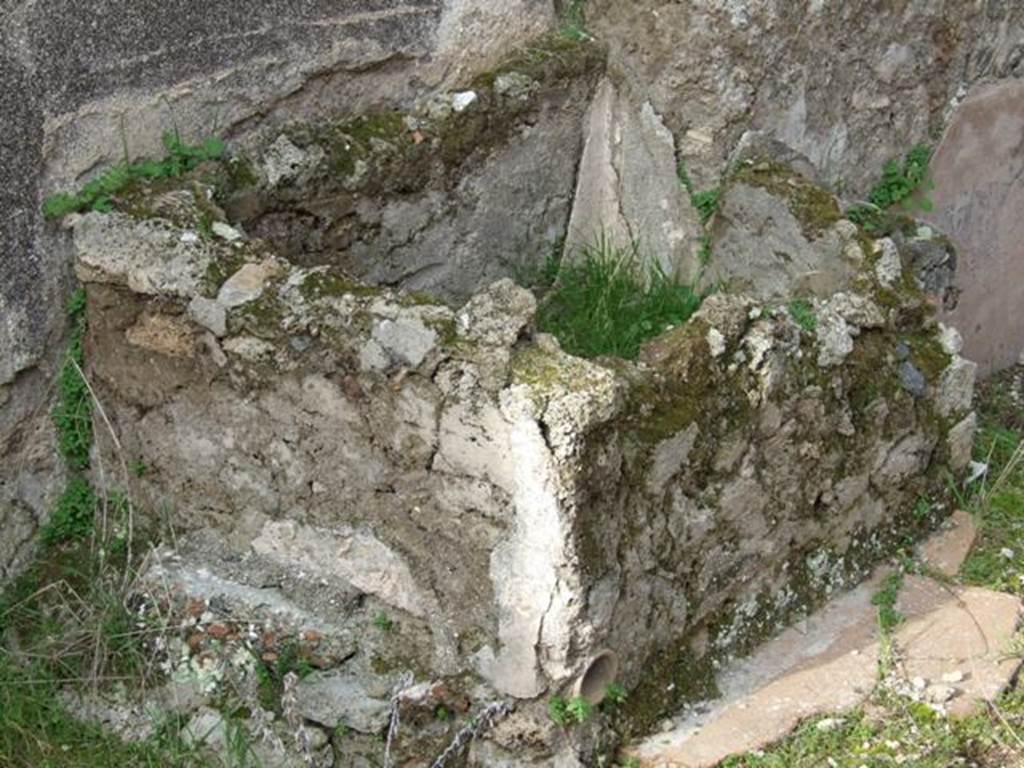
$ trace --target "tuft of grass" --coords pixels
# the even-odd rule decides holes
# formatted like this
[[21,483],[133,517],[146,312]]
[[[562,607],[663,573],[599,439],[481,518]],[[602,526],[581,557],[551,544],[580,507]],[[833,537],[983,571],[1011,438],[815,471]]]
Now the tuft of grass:
[[625,249],[615,247],[602,236],[595,245],[581,247],[578,259],[562,263],[556,282],[542,303],[538,313],[538,327],[543,331],[555,335],[568,353],[584,357],[613,356],[635,360],[643,343],[670,328],[685,323],[701,305],[703,294],[668,276],[656,265],[645,266],[635,245]]
[[721,189],[716,187],[712,189],[691,194],[691,202],[698,212],[702,225],[706,226],[714,215],[718,212],[721,198]]
[[[881,180],[872,188],[867,202],[854,205],[846,211],[847,218],[862,226],[871,234],[884,234],[889,228],[886,223],[886,212],[897,206],[908,207],[911,201],[918,193],[928,191],[933,185],[927,180],[933,150],[927,145],[919,144],[912,148],[902,161],[890,160],[883,167]],[[931,210],[934,203],[923,194],[917,202],[919,208],[926,211]]]
[[805,332],[812,334],[816,332],[818,325],[818,320],[813,307],[809,302],[803,299],[795,299],[788,304],[787,310],[795,323]]
[[52,415],[58,434],[58,448],[71,470],[83,470],[89,467],[89,455],[92,443],[92,404],[87,385],[80,372],[84,362],[84,338],[86,330],[85,301],[85,290],[80,288],[71,296],[68,307],[70,322],[69,343],[58,378],[58,401]]
[[16,768],[109,768],[116,765],[125,768],[197,768],[205,763],[171,731],[163,730],[153,739],[139,743],[126,743],[106,733],[98,726],[79,722],[68,713],[59,696],[59,683],[45,665],[38,663],[26,666],[17,665],[10,657],[0,653],[0,749],[0,765]]
[[561,34],[566,38],[574,42],[586,42],[592,40],[593,36],[587,31],[584,8],[586,0],[570,0],[565,11],[560,29]]
[[899,593],[903,583],[903,572],[896,572],[889,576],[883,583],[882,587],[873,597],[871,602],[878,608],[878,620],[879,626],[883,633],[889,633],[903,622],[904,618],[895,608]]
[[989,470],[986,479],[973,487],[971,495],[963,500],[967,508],[975,514],[979,530],[978,539],[974,549],[962,568],[961,577],[967,583],[1024,596],[1024,426],[1021,422],[1021,407],[1012,397],[1014,383],[1006,380],[1016,375],[1012,371],[996,377],[982,385],[978,407],[981,423],[975,449],[975,460],[987,463]]
[[226,144],[219,138],[211,137],[196,145],[185,143],[177,130],[163,133],[163,144],[167,154],[160,160],[147,160],[131,163],[126,161],[109,169],[74,193],[62,192],[49,197],[44,202],[42,208],[44,216],[48,219],[59,219],[71,213],[86,211],[110,212],[114,206],[114,198],[135,181],[179,177],[192,170],[203,162],[222,159],[226,152]]

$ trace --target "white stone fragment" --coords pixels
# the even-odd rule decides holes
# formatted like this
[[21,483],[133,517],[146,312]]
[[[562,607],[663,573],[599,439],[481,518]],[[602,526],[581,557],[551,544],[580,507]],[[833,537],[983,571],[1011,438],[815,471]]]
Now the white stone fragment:
[[453,94],[452,99],[452,107],[456,113],[461,113],[478,99],[478,94],[474,91],[464,91]]
[[902,263],[897,245],[891,238],[884,238],[876,242],[876,246],[879,250],[880,254],[875,266],[875,273],[880,283],[886,287],[891,287],[902,277]]
[[235,228],[227,224],[218,221],[213,223],[211,227],[213,234],[228,242],[233,242],[240,241],[243,237],[242,233]]

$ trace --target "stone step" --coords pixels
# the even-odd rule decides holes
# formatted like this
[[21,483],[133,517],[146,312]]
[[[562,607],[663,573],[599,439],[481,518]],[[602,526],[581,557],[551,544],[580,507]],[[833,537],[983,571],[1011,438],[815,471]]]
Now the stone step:
[[[853,591],[837,597],[817,613],[773,639],[748,659],[739,660],[721,673],[717,681],[722,698],[692,708],[673,719],[671,728],[644,740],[629,751],[646,768],[711,768],[728,757],[765,748],[785,737],[808,718],[852,710],[864,702],[877,684],[882,645],[875,606],[870,602],[892,570],[880,569],[870,580]],[[1001,693],[1017,673],[1022,661],[1006,653],[1020,622],[1022,605],[1017,597],[980,588],[955,586],[927,576],[907,575],[895,607],[906,619],[891,636],[896,660],[894,674],[905,683],[904,691],[953,716],[966,716]],[[947,575],[957,572],[973,541],[973,526],[968,515],[957,513],[951,527],[922,546],[922,558]]]

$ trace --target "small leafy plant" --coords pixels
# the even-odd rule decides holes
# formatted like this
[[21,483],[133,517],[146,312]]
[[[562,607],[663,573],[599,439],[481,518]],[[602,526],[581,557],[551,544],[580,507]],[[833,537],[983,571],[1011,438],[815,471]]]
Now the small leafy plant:
[[808,333],[813,333],[817,330],[818,324],[818,319],[811,304],[807,301],[803,299],[795,299],[788,304],[787,309],[794,322],[803,330]]
[[59,193],[45,199],[42,209],[46,219],[58,219],[71,213],[86,211],[110,212],[113,208],[114,197],[135,181],[147,179],[177,178],[192,170],[203,162],[222,159],[226,151],[226,144],[220,138],[209,138],[196,146],[185,143],[177,131],[168,131],[163,134],[163,144],[167,153],[162,160],[147,160],[134,163],[124,162],[108,170],[75,193]]
[[604,701],[613,706],[620,706],[627,700],[628,696],[626,689],[621,685],[617,683],[611,683],[606,689]]
[[581,724],[587,721],[594,713],[594,707],[584,699],[578,696],[568,700],[556,696],[549,701],[548,710],[550,719],[562,728],[574,724]]
[[594,714],[594,706],[581,697],[577,696],[569,700],[567,707],[567,712],[570,718],[574,720],[577,724],[581,724],[585,722]]
[[[912,148],[902,161],[890,160],[883,167],[882,178],[872,189],[867,202],[853,206],[845,212],[848,219],[863,226],[871,234],[882,234],[887,230],[886,213],[896,206],[908,207],[912,199],[921,192],[928,192],[934,185],[927,180],[933,150],[927,145],[919,144]],[[933,202],[923,194],[916,203],[923,210],[928,211],[933,208]]]
[[568,703],[564,698],[556,696],[551,699],[548,704],[548,711],[550,719],[559,726],[564,727],[569,723]]
[[882,588],[872,597],[872,604],[878,608],[878,620],[881,630],[886,634],[903,622],[904,617],[895,608],[899,593],[903,583],[903,572],[896,572],[888,577],[883,583]]
[[374,627],[384,632],[389,632],[393,630],[394,626],[394,622],[385,612],[380,612],[374,617],[373,622]]
[[98,501],[93,488],[85,478],[79,475],[73,475],[66,488],[60,497],[41,535],[44,543],[51,545],[75,542],[87,538],[93,531],[95,513]]

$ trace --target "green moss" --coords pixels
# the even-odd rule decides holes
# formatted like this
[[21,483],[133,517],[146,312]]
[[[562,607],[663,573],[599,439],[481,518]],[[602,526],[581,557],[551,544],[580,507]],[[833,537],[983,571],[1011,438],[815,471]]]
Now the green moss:
[[276,292],[273,288],[268,286],[260,297],[239,307],[232,316],[232,326],[260,338],[272,340],[284,333],[284,321],[286,314],[286,309]]
[[928,381],[933,384],[938,382],[942,374],[953,360],[944,350],[938,338],[933,334],[918,334],[906,340],[911,350],[911,361],[925,376]]
[[595,364],[530,345],[516,351],[512,358],[510,367],[511,383],[527,385],[537,403],[543,402],[553,393],[559,391],[569,391],[584,393],[592,389],[607,386],[606,373],[603,368]]
[[393,109],[366,114],[339,124],[311,129],[313,140],[327,148],[330,168],[341,177],[350,177],[356,172],[358,160],[368,161],[382,146],[391,146],[395,153],[413,145],[401,114]]
[[646,360],[654,366],[657,372],[635,382],[628,396],[626,429],[644,445],[650,446],[672,437],[694,422],[717,417],[717,406],[721,401],[730,399],[715,396],[718,383],[706,338],[707,326],[703,323],[693,323],[669,331],[650,344],[645,351]]
[[844,364],[843,373],[848,398],[853,410],[854,418],[862,428],[867,426],[864,420],[868,418],[868,407],[879,398],[892,398],[900,388],[899,376],[893,366],[882,367],[881,363],[890,355],[894,353],[897,345],[895,338],[885,332],[868,330],[855,340],[853,350]]
[[842,218],[838,203],[831,193],[801,177],[785,165],[769,161],[764,161],[745,165],[733,177],[733,181],[764,189],[787,200],[790,210],[800,223],[804,235],[810,240],[820,236]]
[[209,298],[215,297],[225,282],[248,262],[244,252],[232,249],[218,249],[213,255],[204,275],[202,290],[204,295]]
[[308,301],[314,301],[321,298],[332,296],[339,297],[345,295],[351,295],[359,297],[372,297],[382,294],[382,289],[361,283],[342,273],[334,270],[316,271],[306,277],[299,287],[300,294]]
[[593,41],[568,39],[556,33],[550,33],[534,40],[513,53],[493,69],[480,74],[471,82],[470,87],[478,91],[491,91],[499,75],[514,72],[525,75],[543,84],[554,85],[562,81],[573,80],[597,71],[603,67],[607,54],[604,48]]
[[710,654],[698,658],[684,641],[679,641],[671,647],[654,652],[641,667],[645,671],[641,683],[634,689],[619,710],[619,729],[624,738],[643,735],[652,731],[663,716],[677,710],[683,703],[712,700],[720,696],[715,680],[715,668]]

